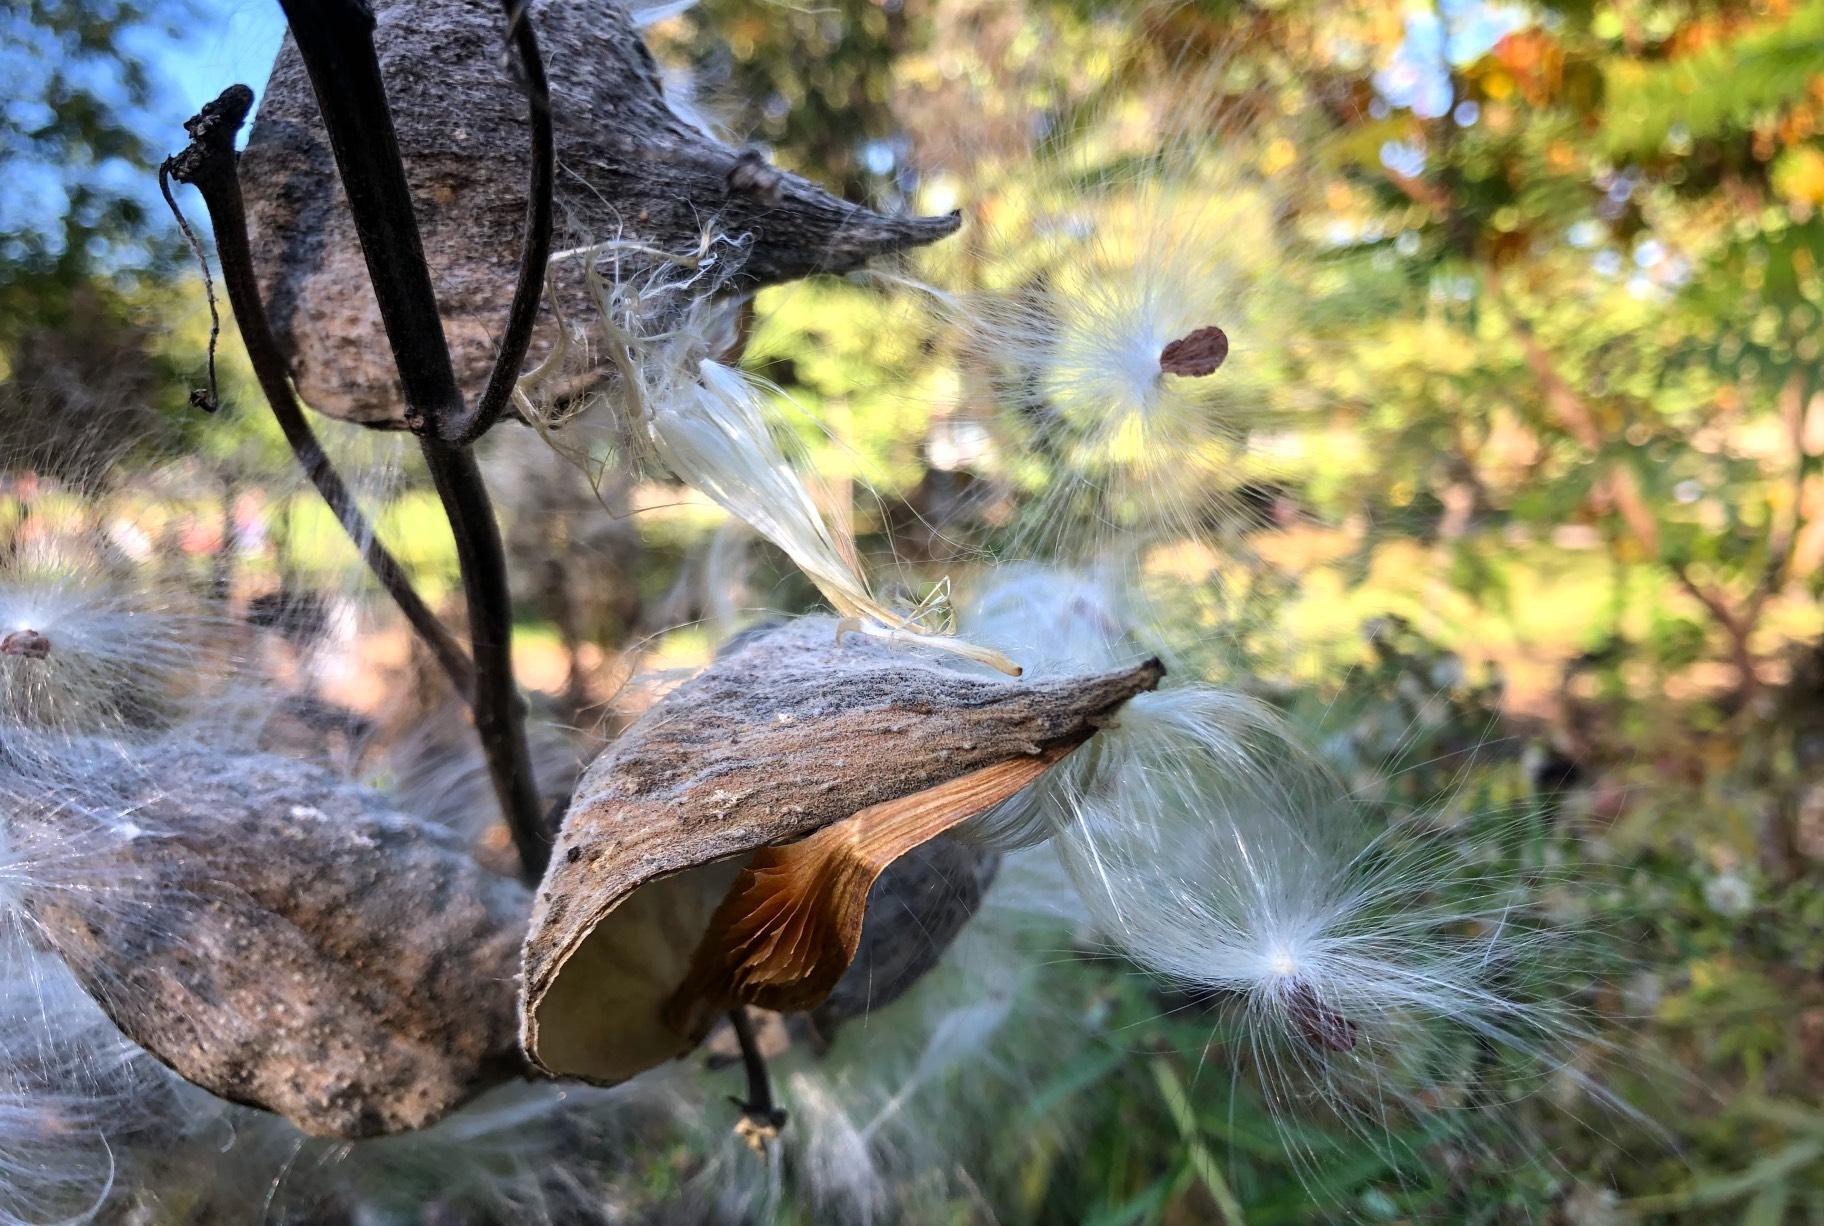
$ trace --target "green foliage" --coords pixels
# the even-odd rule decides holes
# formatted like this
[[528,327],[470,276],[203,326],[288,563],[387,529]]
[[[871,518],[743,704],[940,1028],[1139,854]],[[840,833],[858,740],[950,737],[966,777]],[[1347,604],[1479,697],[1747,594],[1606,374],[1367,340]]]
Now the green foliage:
[[0,204],[0,321],[17,321],[29,307],[43,323],[46,301],[20,295],[44,292],[45,281],[68,290],[87,278],[158,269],[174,252],[165,223],[153,212],[152,173],[163,153],[149,131],[147,109],[158,93],[153,74],[130,47],[152,28],[172,29],[186,14],[182,5],[159,11],[131,0],[31,0],[10,7],[0,22],[0,62],[14,78],[16,101],[0,109],[0,156],[8,167],[9,183]]
[[1607,148],[1618,156],[1650,155],[1676,136],[1677,141],[1724,137],[1750,130],[1769,113],[1803,97],[1816,76],[1818,57],[1824,50],[1824,4],[1798,4],[1787,18],[1741,31],[1717,30],[1718,37],[1700,43],[1694,51],[1659,63],[1617,56],[1605,65],[1604,137]]

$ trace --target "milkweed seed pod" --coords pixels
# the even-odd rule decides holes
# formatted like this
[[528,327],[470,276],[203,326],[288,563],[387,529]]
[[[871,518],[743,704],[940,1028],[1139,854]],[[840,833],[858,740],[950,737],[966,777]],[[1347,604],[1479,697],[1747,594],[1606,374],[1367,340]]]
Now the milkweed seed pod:
[[838,620],[811,616],[747,639],[653,707],[588,769],[579,784],[537,901],[526,947],[521,1023],[524,1048],[546,1071],[610,1085],[681,1054],[701,1039],[719,1010],[738,1003],[803,1011],[821,1004],[854,958],[869,891],[885,866],[968,816],[1015,792],[1087,738],[1128,699],[1155,686],[1164,670],[1156,663],[1029,684],[971,672],[921,652],[858,636],[838,640]]
[[79,785],[0,790],[0,814],[10,846],[9,892],[44,944],[57,953],[125,1035],[189,1080],[227,1100],[265,1107],[314,1136],[363,1137],[423,1127],[520,1066],[515,1047],[512,984],[529,900],[522,886],[486,873],[450,839],[392,809],[381,796],[321,768],[285,758],[169,744],[93,758]]
[[[726,146],[675,113],[665,98],[657,69],[628,15],[615,0],[533,4],[530,13],[548,73],[558,162],[555,216],[583,238],[684,256],[703,245],[706,226],[740,242],[739,288],[750,289],[823,271],[848,271],[871,257],[940,238],[956,229],[957,218],[890,218],[841,200],[797,176],[772,169],[757,155]],[[514,287],[526,204],[529,145],[525,94],[500,63],[505,24],[500,6],[484,0],[382,0],[374,5],[376,45],[458,378],[476,388],[487,376]],[[302,397],[320,412],[375,427],[403,426],[402,402],[386,348],[371,343],[383,330],[301,58],[288,40],[274,68],[241,164],[259,279]],[[576,323],[589,320],[591,298],[581,284],[581,263],[572,263],[560,292],[564,311]],[[536,363],[556,340],[549,307],[529,360]]]

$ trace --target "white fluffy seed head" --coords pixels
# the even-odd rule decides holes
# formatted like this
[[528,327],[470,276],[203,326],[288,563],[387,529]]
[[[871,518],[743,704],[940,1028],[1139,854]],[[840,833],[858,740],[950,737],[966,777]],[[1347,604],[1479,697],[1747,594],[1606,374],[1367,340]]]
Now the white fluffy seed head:
[[1027,675],[1038,678],[1094,669],[1108,669],[1145,659],[1148,654],[1128,630],[1129,615],[1113,572],[1068,571],[1033,565],[1007,565],[995,570],[991,581],[970,600],[961,628],[971,637],[1021,660]]
[[[1302,751],[1274,714],[1250,698],[1207,685],[1182,684],[1130,700],[1108,727],[1025,792],[960,828],[965,836],[1000,847],[1049,842],[1100,939],[1176,989],[1218,999],[1240,1022],[1239,1060],[1255,1072],[1270,1106],[1282,1114],[1318,1107],[1336,1115],[1374,1145],[1396,1135],[1403,1120],[1464,1101],[1478,1050],[1497,1052],[1537,1083],[1591,1038],[1557,975],[1575,963],[1578,942],[1543,914],[1549,869],[1506,865],[1490,842],[1512,835],[1493,819],[1475,836],[1446,837],[1415,822],[1376,823],[1321,764]],[[970,628],[1001,644],[1023,601],[1038,599],[1029,623],[1079,658],[1076,667],[1105,667],[1135,650],[1114,619],[1117,605],[1089,579],[1040,571],[1020,577],[983,598]],[[1287,1149],[1295,1162],[1314,1158],[1290,1130]],[[1616,1106],[1587,1078],[1583,1089]]]
[[144,1113],[147,1086],[140,1085],[133,1053],[53,957],[34,953],[17,940],[9,940],[0,958],[0,1017],[7,1029],[0,1043],[0,1221],[10,1224],[80,1218],[96,1209],[114,1188],[118,1163],[109,1135],[120,1136],[114,1125]]
[[[1249,1066],[1275,1112],[1332,1115],[1372,1147],[1397,1146],[1415,1117],[1449,1122],[1445,1109],[1475,1106],[1487,1062],[1503,1064],[1502,1097],[1566,1073],[1573,1053],[1596,1045],[1573,993],[1590,968],[1579,965],[1580,941],[1545,912],[1545,892],[1560,885],[1549,867],[1504,863],[1489,842],[1513,838],[1518,820],[1489,819],[1479,832],[1450,835],[1409,823],[1377,826],[1326,773],[1291,751],[1268,756],[1276,735],[1247,745],[1209,711],[1210,696],[1191,687],[1142,697],[1125,708],[1120,725],[1099,737],[1098,757],[1058,790],[1063,824],[1053,844],[1091,918],[1112,946],[1182,990],[1215,994],[1241,1029],[1235,1057]],[[1570,1073],[1585,1098],[1627,1112],[1586,1075]],[[1292,1161],[1313,1164],[1319,1155],[1289,1127],[1284,1138]]]
[[225,622],[203,602],[83,537],[33,537],[17,543],[9,556],[0,559],[0,753],[17,765],[55,766],[77,740],[100,734],[132,736],[160,730],[181,716],[225,662]]

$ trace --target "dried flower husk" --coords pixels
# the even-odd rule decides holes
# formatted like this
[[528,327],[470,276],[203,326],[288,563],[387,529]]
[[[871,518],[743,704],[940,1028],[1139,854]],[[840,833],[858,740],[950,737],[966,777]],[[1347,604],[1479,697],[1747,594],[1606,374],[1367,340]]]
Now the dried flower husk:
[[967,670],[922,650],[839,633],[836,619],[812,616],[747,638],[659,703],[590,767],[578,786],[537,901],[526,951],[520,1034],[528,1056],[545,1071],[610,1085],[690,1050],[727,1003],[806,1009],[822,1002],[855,955],[869,890],[892,860],[1023,786],[1093,733],[1129,698],[1154,687],[1164,672],[1156,661],[1105,673],[1026,683]]
[[316,766],[283,757],[163,744],[146,751],[94,755],[80,788],[0,790],[13,894],[25,917],[126,1035],[189,1080],[228,1100],[270,1109],[313,1136],[356,1138],[424,1128],[478,1091],[523,1069],[516,1047],[514,1013],[516,961],[530,900],[519,883],[487,873],[450,836],[392,809],[381,795]]
[[[958,217],[888,217],[846,201],[716,139],[677,114],[664,95],[658,71],[627,12],[617,0],[538,0],[529,9],[548,74],[558,164],[554,203],[560,243],[605,243],[686,257],[703,246],[706,224],[744,249],[733,287],[747,289],[821,272],[849,271],[868,258],[939,239],[957,229]],[[526,204],[529,144],[526,95],[501,61],[506,19],[499,5],[463,0],[376,0],[374,36],[397,135],[458,379],[473,391],[487,378],[515,284]],[[267,83],[241,165],[257,274],[301,397],[324,414],[381,428],[403,427],[402,402],[386,345],[364,262],[301,57],[288,38]],[[563,313],[586,325],[594,310],[577,261],[563,265],[559,286]],[[535,364],[550,351],[559,333],[547,302],[527,362]]]

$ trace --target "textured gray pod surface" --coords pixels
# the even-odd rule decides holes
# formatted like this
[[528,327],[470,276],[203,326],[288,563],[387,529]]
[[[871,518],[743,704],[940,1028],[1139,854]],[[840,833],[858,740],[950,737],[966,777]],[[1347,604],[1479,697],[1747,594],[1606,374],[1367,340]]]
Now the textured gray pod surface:
[[[698,248],[706,226],[746,244],[738,285],[749,288],[858,266],[870,257],[932,241],[956,230],[958,218],[889,218],[845,201],[707,135],[678,116],[665,101],[657,67],[617,0],[534,0],[530,12],[549,75],[558,166],[555,201],[558,247],[626,238],[682,255]],[[526,98],[503,64],[504,12],[495,0],[374,0],[376,44],[456,373],[471,398],[486,380],[514,287],[528,192],[529,141]],[[314,408],[332,416],[376,426],[402,426],[403,414],[390,353],[304,65],[288,37],[267,83],[240,166],[261,287],[302,397]],[[589,319],[589,300],[575,275],[563,287],[566,309],[578,321]],[[538,361],[556,337],[547,303],[527,362]]]
[[522,1071],[516,1040],[516,971],[530,900],[523,886],[485,872],[441,831],[394,811],[380,795],[318,767],[272,755],[165,746],[99,763],[84,781],[79,805],[61,796],[0,792],[0,810],[13,856],[44,871],[28,874],[22,902],[40,935],[126,1035],[187,1079],[226,1099],[270,1109],[312,1135],[355,1138],[422,1128],[489,1085]]

